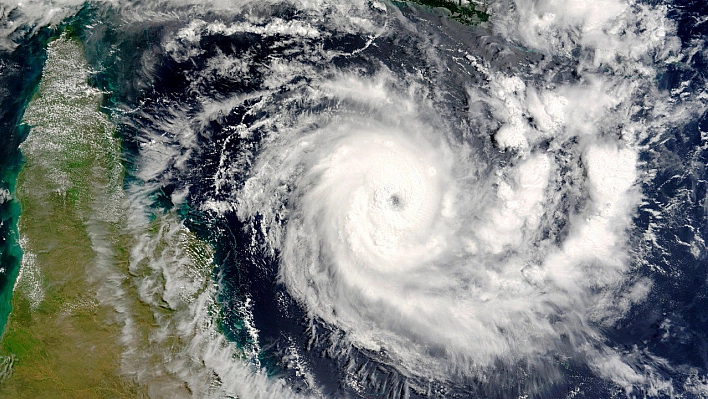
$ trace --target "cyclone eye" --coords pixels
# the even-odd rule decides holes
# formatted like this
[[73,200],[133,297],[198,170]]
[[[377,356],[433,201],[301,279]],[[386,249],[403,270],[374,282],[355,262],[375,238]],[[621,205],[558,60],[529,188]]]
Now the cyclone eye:
[[405,205],[402,200],[398,194],[392,194],[389,198],[389,203],[392,209],[396,210],[400,210],[404,208],[406,206]]

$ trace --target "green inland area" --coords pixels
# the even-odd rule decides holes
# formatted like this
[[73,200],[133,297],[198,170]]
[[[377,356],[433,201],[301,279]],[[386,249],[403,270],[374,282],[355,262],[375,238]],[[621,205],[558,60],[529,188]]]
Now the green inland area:
[[[130,398],[147,397],[146,389],[121,372],[121,324],[115,309],[100,301],[101,290],[110,267],[128,269],[130,238],[124,233],[125,215],[121,209],[123,173],[119,140],[114,136],[115,128],[99,109],[103,93],[87,85],[88,70],[81,43],[63,36],[49,44],[47,60],[38,91],[26,109],[23,122],[32,127],[27,139],[21,146],[25,161],[18,178],[16,191],[22,210],[18,226],[23,257],[12,300],[12,310],[0,343],[0,398]],[[135,301],[131,310],[136,321],[149,325],[152,316],[148,307]],[[115,284],[126,285],[125,292],[136,291],[118,278]]]
[[81,44],[63,36],[49,44],[47,60],[38,91],[26,109],[23,122],[32,128],[21,149],[26,160],[18,177],[16,192],[22,211],[18,225],[23,257],[12,300],[12,310],[0,343],[0,355],[5,366],[0,383],[0,398],[133,398],[142,396],[138,385],[120,376],[119,326],[111,322],[112,310],[98,304],[96,286],[86,274],[98,257],[88,226],[99,224],[111,232],[115,262],[125,261],[128,255],[120,246],[119,232],[120,216],[119,205],[123,175],[119,141],[113,136],[115,128],[99,110],[102,94],[86,84],[88,67],[84,59]]
[[[129,207],[123,187],[125,171],[115,127],[100,109],[103,93],[88,84],[89,69],[81,42],[64,34],[48,44],[48,56],[37,93],[27,107],[23,121],[32,130],[20,147],[25,161],[17,180],[16,195],[22,207],[18,227],[23,256],[12,298],[12,309],[0,342],[0,398],[190,398],[193,392],[185,380],[185,364],[192,372],[204,366],[193,356],[195,338],[216,333],[211,316],[216,314],[212,273],[213,249],[184,226],[174,211],[153,215],[152,220],[129,224],[128,212],[143,212]],[[208,384],[213,376],[207,374],[198,379]],[[207,313],[197,318],[205,302]]]
[[486,1],[474,0],[408,0],[414,3],[433,8],[440,8],[448,10],[451,17],[459,22],[469,25],[473,25],[488,21],[489,15],[486,11]]

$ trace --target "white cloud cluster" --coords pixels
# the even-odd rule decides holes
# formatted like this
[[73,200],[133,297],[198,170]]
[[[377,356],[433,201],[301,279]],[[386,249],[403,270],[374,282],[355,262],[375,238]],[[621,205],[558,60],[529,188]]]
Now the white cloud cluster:
[[[237,212],[243,221],[262,216],[267,247],[281,255],[280,275],[289,292],[314,316],[347,332],[347,339],[360,348],[386,351],[391,363],[419,376],[432,375],[442,379],[474,376],[492,369],[498,360],[511,364],[523,360],[543,369],[548,366],[541,355],[560,346],[561,336],[568,334],[581,341],[600,334],[587,322],[591,311],[603,313],[595,305],[599,294],[623,281],[626,226],[638,198],[633,188],[636,177],[636,153],[617,143],[586,145],[580,160],[588,175],[584,184],[592,208],[571,217],[568,237],[558,245],[537,246],[541,224],[549,223],[546,204],[568,188],[550,185],[557,170],[552,152],[545,153],[526,147],[515,147],[524,154],[513,164],[484,179],[474,178],[480,171],[466,144],[455,141],[449,132],[438,130],[418,118],[430,104],[412,91],[403,95],[391,89],[393,77],[383,72],[369,83],[354,83],[350,75],[313,85],[312,95],[333,98],[360,111],[353,116],[336,116],[316,130],[281,132],[257,158],[252,174],[238,194]],[[563,102],[549,93],[547,99],[549,120],[563,120],[558,104]],[[524,94],[523,84],[513,85],[515,95]],[[523,104],[517,97],[505,104]],[[551,322],[559,316],[563,323]]]
[[[266,249],[280,260],[279,277],[291,295],[314,317],[343,332],[347,344],[382,353],[382,359],[409,375],[442,380],[483,376],[499,365],[524,363],[543,371],[553,367],[547,353],[566,350],[564,339],[577,343],[576,354],[600,375],[628,388],[670,389],[649,367],[639,368],[639,355],[621,354],[605,346],[599,324],[615,320],[647,295],[650,282],[628,280],[627,230],[642,195],[635,184],[641,177],[638,137],[644,134],[635,99],[641,93],[660,110],[667,109],[653,88],[654,64],[670,58],[679,48],[663,8],[616,0],[589,1],[511,0],[492,6],[491,29],[510,41],[548,56],[577,61],[574,78],[559,82],[530,66],[527,74],[499,71],[472,56],[466,58],[485,78],[483,85],[468,88],[473,108],[487,110],[498,128],[493,137],[506,162],[482,166],[473,140],[459,139],[437,113],[434,95],[417,77],[397,75],[378,63],[378,73],[313,68],[312,59],[328,61],[340,53],[313,44],[308,50],[313,58],[269,59],[256,66],[264,79],[261,89],[217,99],[201,92],[193,109],[165,98],[160,116],[142,112],[155,129],[141,132],[135,175],[144,184],[131,187],[131,226],[142,239],[133,249],[131,265],[140,298],[156,314],[155,342],[165,342],[172,333],[190,342],[165,367],[205,395],[233,392],[249,397],[290,394],[280,383],[252,370],[213,325],[214,290],[179,244],[183,226],[163,219],[156,234],[147,234],[148,195],[176,176],[188,173],[191,160],[201,151],[195,131],[249,103],[250,115],[267,114],[254,125],[230,125],[213,180],[213,197],[204,200],[201,209],[216,215],[235,212],[245,224],[260,220]],[[380,21],[388,6],[380,3],[319,1],[296,2],[313,23],[254,17],[234,24],[195,19],[161,44],[174,61],[183,62],[203,53],[199,43],[205,36],[247,33],[279,38],[282,44],[326,38],[332,25],[368,38],[367,47],[377,35],[398,35]],[[147,5],[121,5],[118,9],[132,22],[175,18],[177,8],[188,5],[217,13],[243,6],[247,1],[214,1],[197,5],[187,0]],[[194,91],[214,76],[238,78],[250,73],[254,60],[218,54],[191,77]],[[228,149],[234,141],[251,139],[257,129],[264,134],[258,148],[244,146],[238,154]],[[125,316],[125,345],[137,342],[134,320]],[[212,372],[222,377],[223,391],[199,380]],[[123,291],[107,294],[128,315]],[[189,186],[172,194],[175,205],[185,203]],[[172,319],[157,317],[163,301],[173,310]],[[287,93],[275,106],[274,94],[284,87]],[[128,349],[125,359],[141,359],[141,353]],[[310,112],[308,107],[325,103],[324,111]],[[148,373],[125,362],[130,373]],[[697,377],[692,386],[699,390],[706,383]],[[158,251],[165,242],[175,245],[171,250]],[[437,50],[431,46],[424,55],[435,57]],[[558,205],[572,197],[574,207]],[[246,176],[244,186],[231,184]],[[403,18],[397,11],[387,17]],[[444,65],[438,58],[429,64]]]

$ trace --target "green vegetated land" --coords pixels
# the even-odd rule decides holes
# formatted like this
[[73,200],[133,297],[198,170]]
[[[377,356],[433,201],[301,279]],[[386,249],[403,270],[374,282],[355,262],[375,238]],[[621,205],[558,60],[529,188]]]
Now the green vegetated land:
[[[115,127],[99,109],[103,93],[87,85],[89,70],[80,41],[63,35],[49,44],[47,60],[38,91],[27,108],[23,122],[32,128],[21,149],[26,160],[17,179],[16,194],[22,206],[19,228],[24,256],[12,299],[12,310],[0,342],[0,398],[132,398],[147,397],[146,380],[139,384],[121,372],[121,324],[116,322],[115,309],[99,303],[102,273],[97,263],[108,261],[128,274],[129,252],[135,238],[126,236],[125,212],[121,210],[123,175],[120,141],[115,136]],[[412,0],[422,5],[448,9],[456,20],[469,24],[487,21],[488,15],[470,1]],[[149,326],[138,332],[140,342],[132,343],[147,349],[150,344],[148,328],[154,324],[154,309],[134,298],[131,311],[136,325]],[[122,281],[126,294],[137,299],[136,288]],[[204,247],[190,232],[185,232],[190,246]],[[181,384],[163,375],[162,382],[173,387]],[[179,342],[163,342],[171,348]],[[153,358],[155,366],[163,359]]]
[[91,278],[98,256],[95,229],[104,232],[101,238],[112,262],[127,263],[128,255],[120,237],[123,168],[120,158],[120,143],[114,136],[114,127],[99,108],[103,94],[87,85],[88,69],[80,42],[63,36],[49,44],[47,59],[39,89],[26,110],[24,122],[32,128],[21,148],[26,161],[18,177],[16,193],[22,208],[19,229],[24,256],[12,299],[12,310],[0,343],[0,398],[133,398],[145,396],[140,387],[120,374],[121,348],[119,344],[119,325],[111,321],[114,310],[100,305],[97,299],[97,283]]
[[468,0],[410,0],[411,2],[434,8],[443,8],[448,10],[451,14],[452,18],[464,24],[473,25],[488,21],[489,15],[486,11],[485,3],[480,1]]

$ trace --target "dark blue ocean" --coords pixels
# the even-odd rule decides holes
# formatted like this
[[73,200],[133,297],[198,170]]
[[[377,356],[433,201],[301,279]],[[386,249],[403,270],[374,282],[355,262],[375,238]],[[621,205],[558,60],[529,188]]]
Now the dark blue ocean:
[[[488,84],[489,76],[469,63],[463,63],[462,48],[493,71],[519,77],[530,86],[542,81],[561,86],[585,82],[577,69],[583,54],[550,55],[511,41],[483,26],[466,26],[447,18],[442,11],[396,2],[386,4],[396,18],[371,13],[385,23],[387,34],[355,33],[328,19],[326,10],[317,18],[293,4],[251,5],[240,11],[182,5],[126,23],[122,7],[88,2],[54,27],[17,29],[9,37],[16,47],[0,51],[0,188],[14,192],[14,182],[23,162],[18,148],[28,131],[19,121],[38,84],[48,41],[65,30],[81,39],[93,70],[90,84],[106,92],[103,109],[116,125],[123,145],[126,190],[136,186],[150,187],[147,194],[154,215],[175,211],[192,231],[215,248],[214,281],[218,284],[219,326],[224,335],[240,347],[259,350],[253,365],[298,392],[328,398],[538,398],[705,397],[708,380],[708,202],[708,115],[702,111],[686,120],[662,123],[647,109],[628,116],[629,123],[645,123],[656,131],[637,142],[639,165],[650,176],[639,181],[642,197],[628,227],[627,280],[619,289],[637,281],[651,281],[647,294],[611,322],[593,325],[600,337],[583,343],[610,348],[639,374],[649,372],[651,381],[668,381],[668,387],[651,387],[639,381],[632,391],[597,372],[584,355],[576,355],[572,336],[545,355],[552,366],[537,367],[535,359],[500,360],[488,367],[482,376],[461,374],[446,379],[418,374],[398,365],[386,352],[350,345],[339,328],[314,315],[288,289],[279,276],[280,251],[266,251],[253,243],[265,243],[272,229],[265,215],[243,218],[237,211],[217,212],[204,204],[221,201],[238,203],[233,197],[256,172],[252,169],[275,135],[293,130],[293,120],[307,120],[309,130],[326,128],[331,120],[317,117],[336,109],[346,115],[347,103],[331,96],[314,101],[297,99],[323,77],[352,72],[363,79],[374,78],[383,68],[393,77],[417,76],[419,84],[431,94],[437,115],[431,117],[454,138],[473,142],[471,153],[486,167],[479,170],[479,176],[492,176],[498,165],[514,165],[519,154],[503,150],[493,138],[500,126],[491,110],[483,109],[476,118],[468,116],[478,106],[470,99],[468,88]],[[680,110],[682,102],[703,103],[707,79],[708,4],[698,0],[665,2],[668,18],[675,22],[684,57],[659,66],[652,90],[666,94],[670,105]],[[0,203],[0,300],[0,326],[4,326],[21,255],[16,227],[20,209],[15,199]],[[173,40],[191,21],[184,19],[191,14],[202,23],[236,24],[246,20],[263,27],[273,18],[315,27],[323,34],[293,38],[256,29],[224,30],[201,28],[198,38]],[[556,220],[541,226],[538,240],[561,243],[573,232],[571,214],[585,210],[584,194],[567,194],[555,202]],[[170,153],[157,173],[141,173],[145,144],[158,135]],[[273,59],[284,65],[299,65],[302,71],[272,82]],[[284,208],[298,202],[298,188],[284,180]],[[246,299],[251,303],[252,325],[259,333],[255,343],[241,310]],[[220,73],[214,62],[238,61],[237,73]],[[234,97],[241,101],[203,116],[206,103],[224,104]],[[307,379],[290,359],[294,350],[307,369]],[[554,148],[551,138],[530,146],[539,152]],[[182,147],[184,132],[190,133],[191,148]],[[229,173],[220,172],[226,160],[234,165]],[[234,135],[235,129],[249,128],[249,135]],[[638,107],[652,101],[637,97]],[[181,192],[187,192],[186,199],[174,200]],[[559,310],[558,324],[568,315]],[[182,43],[182,48],[167,47],[172,42]],[[215,175],[229,177],[217,184]],[[16,15],[4,14],[5,24]],[[455,356],[442,352],[435,359]],[[287,216],[276,222],[285,227]],[[430,57],[431,46],[439,52]]]

